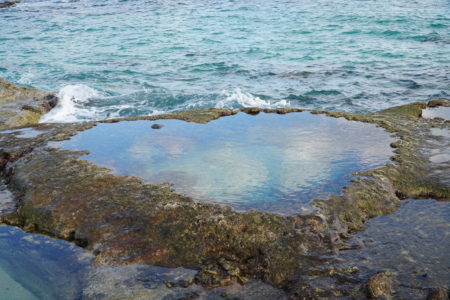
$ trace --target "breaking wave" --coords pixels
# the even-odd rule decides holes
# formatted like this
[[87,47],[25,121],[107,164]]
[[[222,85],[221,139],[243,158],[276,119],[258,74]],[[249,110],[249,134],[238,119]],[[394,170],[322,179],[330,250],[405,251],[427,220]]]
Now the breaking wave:
[[153,115],[191,109],[211,107],[224,108],[256,107],[265,108],[290,107],[290,102],[286,100],[280,100],[278,101],[257,96],[237,88],[231,91],[223,91],[220,93],[199,95],[191,94],[173,94],[169,90],[158,87],[144,90],[126,95],[114,96],[106,95],[88,86],[81,84],[69,85],[62,87],[57,95],[60,100],[57,106],[52,110],[41,118],[40,123],[61,123],[91,121],[122,117]]
[[59,99],[58,105],[48,113],[41,118],[40,123],[58,123],[77,122],[97,119],[96,118],[96,108],[89,106],[91,99],[103,97],[99,92],[85,85],[79,84],[75,85],[68,85],[61,88],[57,95]]
[[286,100],[274,101],[264,100],[259,97],[253,95],[249,93],[243,92],[238,87],[232,92],[222,92],[222,96],[226,98],[219,100],[215,106],[217,108],[225,108],[248,107],[272,108],[281,107],[287,107],[291,104]]

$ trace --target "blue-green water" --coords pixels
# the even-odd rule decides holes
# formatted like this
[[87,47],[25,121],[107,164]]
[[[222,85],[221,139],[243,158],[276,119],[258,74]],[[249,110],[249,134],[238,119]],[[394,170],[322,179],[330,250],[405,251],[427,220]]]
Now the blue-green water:
[[92,256],[73,244],[67,242],[36,234],[28,234],[17,228],[9,226],[0,226],[0,299],[15,300],[31,300],[44,299],[48,300],[81,299],[84,276],[91,264]]
[[155,183],[172,182],[176,191],[187,194],[196,200],[211,201],[230,205],[240,210],[256,209],[289,214],[312,211],[308,203],[315,198],[326,198],[331,194],[339,194],[343,186],[348,184],[352,173],[378,167],[389,161],[392,151],[389,145],[394,140],[383,129],[367,124],[303,112],[283,115],[261,113],[257,117],[242,113],[212,121],[207,124],[189,123],[177,120],[158,120],[158,124],[165,125],[159,129],[152,129],[153,122],[145,121],[123,122],[111,124],[99,124],[93,128],[82,132],[60,145],[63,149],[91,151],[84,158],[111,169],[115,174],[141,176],[146,182]]
[[450,96],[450,2],[446,0],[396,0],[319,0],[315,1],[263,0],[188,0],[169,1],[165,0],[104,1],[99,0],[65,1],[25,0],[20,5],[0,11],[0,77],[31,86],[61,92],[64,108],[56,110],[42,121],[66,121],[149,114],[200,107],[287,106],[363,112],[372,111],[398,104]]

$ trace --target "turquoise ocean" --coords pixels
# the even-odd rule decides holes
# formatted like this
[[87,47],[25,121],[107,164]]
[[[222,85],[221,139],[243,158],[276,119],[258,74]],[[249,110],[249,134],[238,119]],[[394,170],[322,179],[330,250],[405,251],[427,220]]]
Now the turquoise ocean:
[[450,0],[317,0],[313,1],[297,0],[86,0],[77,1],[25,0],[14,7],[0,10],[0,76],[15,83],[57,92],[61,99],[61,105],[41,120],[51,122],[88,120],[162,113],[196,108],[257,106],[262,107],[300,107],[360,113],[374,111],[396,105],[438,98],[450,98]]

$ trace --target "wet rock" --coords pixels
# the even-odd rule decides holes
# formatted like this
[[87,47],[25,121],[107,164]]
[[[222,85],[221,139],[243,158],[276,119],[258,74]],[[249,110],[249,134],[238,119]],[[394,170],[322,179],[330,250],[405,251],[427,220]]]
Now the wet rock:
[[406,105],[398,106],[386,109],[382,111],[381,112],[385,114],[391,114],[406,115],[416,117],[420,117],[422,114],[422,109],[423,109],[427,106],[425,103],[417,102],[419,103],[415,103],[408,105]]
[[20,3],[20,1],[4,1],[6,2],[1,2],[0,5],[0,9],[2,8],[6,8],[13,7],[18,3]]
[[196,292],[190,292],[180,298],[178,299],[181,300],[189,300],[198,299],[200,296],[200,294]]
[[380,297],[387,298],[393,293],[392,288],[392,283],[387,273],[383,272],[370,277],[366,283],[366,288],[367,296],[371,299],[376,299]]
[[10,155],[6,152],[1,149],[0,150],[0,172],[3,171],[3,170],[7,163],[10,157]]
[[429,107],[439,107],[441,106],[446,107],[450,107],[450,101],[442,99],[436,99],[428,102],[427,105]]
[[33,125],[38,123],[41,116],[49,111],[57,104],[58,100],[53,93],[42,91],[36,89],[18,86],[0,78],[0,104],[1,108],[0,113],[0,130],[17,127]]
[[256,115],[260,113],[261,111],[261,109],[256,107],[250,107],[246,108],[243,108],[240,110],[248,114],[252,115]]
[[197,109],[169,114],[148,116],[144,116],[121,118],[111,119],[100,121],[103,123],[113,123],[123,121],[146,120],[150,120],[152,121],[164,119],[174,119],[188,121],[188,122],[205,123],[217,119],[221,117],[233,115],[237,113],[237,110],[208,108],[209,109]]
[[37,231],[38,229],[38,227],[36,223],[29,223],[31,224],[27,224],[24,228],[24,231],[28,233],[32,233]]
[[437,289],[433,289],[428,295],[426,299],[429,300],[446,300],[450,299],[449,294],[447,290],[443,288],[435,288]]
[[154,124],[150,127],[153,129],[160,129],[165,126],[162,124]]

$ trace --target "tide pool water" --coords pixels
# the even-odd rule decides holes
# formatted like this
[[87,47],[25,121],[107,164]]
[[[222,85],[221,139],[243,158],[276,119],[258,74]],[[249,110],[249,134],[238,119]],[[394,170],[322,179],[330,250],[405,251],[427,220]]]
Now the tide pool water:
[[450,236],[450,203],[431,200],[404,200],[397,212],[391,215],[377,217],[366,222],[367,230],[357,234],[348,241],[352,244],[361,245],[362,249],[342,251],[340,255],[346,266],[358,267],[359,271],[354,276],[363,282],[369,277],[382,270],[392,272],[394,289],[397,297],[405,299],[415,299],[419,300],[426,299],[427,295],[431,289],[439,287],[448,288],[450,284],[449,270],[450,266],[450,253],[447,249]]
[[427,118],[431,118],[429,119],[436,118],[441,118],[446,120],[450,120],[450,107],[437,107],[435,108],[429,108],[423,109],[422,113],[422,117]]
[[[304,112],[282,115],[262,113],[256,116],[241,113],[202,124],[192,123],[176,120],[140,121],[99,124],[93,128],[82,132],[59,145],[62,149],[91,151],[83,158],[110,169],[116,174],[138,176],[150,183],[172,182],[177,192],[186,194],[197,200],[217,202],[233,206],[239,210],[255,209],[289,214],[293,213],[308,212],[313,208],[307,203],[316,198],[326,198],[331,194],[339,194],[343,186],[348,184],[352,173],[378,167],[389,161],[392,151],[389,145],[394,140],[384,130],[373,125]],[[163,125],[161,129],[152,129],[153,124]]]
[[67,242],[36,234],[28,234],[17,228],[9,226],[0,226],[0,298],[11,300],[33,300],[44,299],[48,300],[75,299],[81,299],[84,277],[91,263],[92,257],[79,247]]
[[373,111],[399,104],[450,97],[450,4],[447,0],[399,1],[379,0],[252,0],[177,0],[74,0],[24,0],[15,7],[0,10],[0,76],[17,83],[58,92],[63,105],[44,118],[43,122],[63,122],[160,113],[200,107],[281,106],[364,112]]

